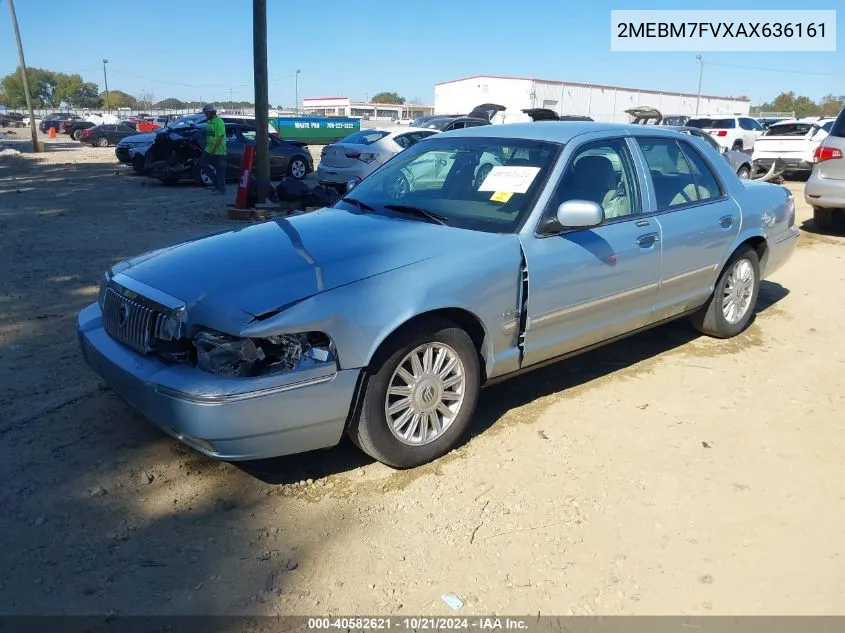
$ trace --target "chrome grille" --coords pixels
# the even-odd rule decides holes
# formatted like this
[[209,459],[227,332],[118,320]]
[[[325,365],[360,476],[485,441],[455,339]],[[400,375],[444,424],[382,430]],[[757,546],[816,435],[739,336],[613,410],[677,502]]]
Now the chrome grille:
[[156,338],[169,339],[170,337],[163,333],[167,316],[154,309],[148,307],[123,295],[111,288],[107,288],[104,295],[103,304],[103,322],[106,332],[114,338],[141,353],[147,353],[151,351],[153,342]]

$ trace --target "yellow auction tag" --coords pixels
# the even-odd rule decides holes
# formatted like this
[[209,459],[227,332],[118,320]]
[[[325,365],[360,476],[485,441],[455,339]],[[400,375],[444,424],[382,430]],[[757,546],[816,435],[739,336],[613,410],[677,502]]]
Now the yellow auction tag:
[[512,197],[513,193],[511,192],[503,192],[497,191],[491,196],[490,200],[498,202],[505,203]]

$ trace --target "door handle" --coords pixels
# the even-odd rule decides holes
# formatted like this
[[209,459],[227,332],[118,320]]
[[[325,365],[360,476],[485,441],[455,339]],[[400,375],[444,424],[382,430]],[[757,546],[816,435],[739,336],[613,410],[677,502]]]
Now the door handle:
[[647,220],[640,220],[635,223],[635,226],[641,228],[647,226],[649,226],[649,221]]
[[733,224],[734,218],[731,216],[723,216],[719,221],[720,226],[724,228],[729,228]]
[[649,247],[659,241],[659,237],[657,233],[649,233],[638,237],[636,241],[637,245],[643,248]]

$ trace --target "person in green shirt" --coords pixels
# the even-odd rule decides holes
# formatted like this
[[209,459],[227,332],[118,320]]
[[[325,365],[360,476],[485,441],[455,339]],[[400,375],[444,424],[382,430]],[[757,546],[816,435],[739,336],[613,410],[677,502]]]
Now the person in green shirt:
[[216,114],[216,109],[213,104],[205,104],[202,111],[206,116],[207,123],[206,128],[206,141],[202,161],[203,167],[210,166],[215,170],[215,187],[212,193],[217,194],[225,194],[225,179],[227,151],[225,124]]

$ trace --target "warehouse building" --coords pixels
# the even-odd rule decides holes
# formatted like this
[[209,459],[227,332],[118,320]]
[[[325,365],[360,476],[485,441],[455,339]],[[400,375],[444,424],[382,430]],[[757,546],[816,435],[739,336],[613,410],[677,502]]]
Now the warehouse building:
[[484,103],[495,103],[506,107],[508,113],[517,113],[526,108],[547,108],[561,115],[586,115],[597,121],[628,123],[632,119],[624,110],[639,106],[654,107],[665,115],[721,114],[748,115],[751,101],[743,97],[724,97],[690,94],[623,87],[526,78],[480,75],[435,84],[435,114],[467,113],[475,106]]
[[359,118],[367,120],[377,120],[391,121],[399,119],[413,119],[433,113],[434,107],[429,105],[411,104],[383,104],[354,101],[347,97],[322,97],[318,98],[304,98],[302,104],[305,116],[335,116]]

